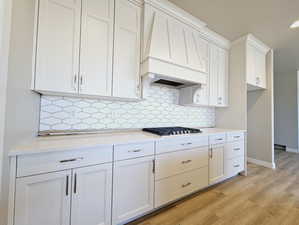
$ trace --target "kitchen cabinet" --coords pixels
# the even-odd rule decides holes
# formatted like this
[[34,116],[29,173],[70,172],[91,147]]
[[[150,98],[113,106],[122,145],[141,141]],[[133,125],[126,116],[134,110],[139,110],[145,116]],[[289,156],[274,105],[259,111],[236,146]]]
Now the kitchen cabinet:
[[106,164],[58,172],[53,172],[40,175],[36,175],[25,177],[17,178],[16,183],[16,196],[15,221],[14,225],[38,225],[42,224],[49,225],[77,225],[81,224],[90,225],[109,225],[111,221],[112,163]]
[[95,96],[111,96],[112,74],[113,39],[114,13],[114,0],[82,0],[81,36],[80,63],[80,73],[77,80],[80,94]]
[[220,107],[224,107],[228,106],[228,51],[219,47],[215,45],[210,45],[210,63],[209,86],[210,93],[209,100],[209,105],[212,106]]
[[36,53],[35,84],[35,90],[40,91],[54,91],[60,93],[76,94],[78,90],[79,62],[80,31],[81,1],[57,0],[40,0],[39,3],[38,18],[38,29]]
[[64,171],[40,175],[18,178],[16,182],[15,213],[14,225],[68,225],[70,221],[71,187],[71,172],[69,169],[68,171]]
[[111,208],[112,186],[112,164],[111,163],[107,164],[99,165],[94,166],[76,169],[73,170],[72,185],[73,189],[71,205],[71,225],[107,225],[111,223]]
[[113,224],[119,224],[129,220],[130,219],[143,214],[153,209],[154,207],[154,179],[155,165],[154,156],[147,156],[149,157],[144,157],[115,162],[114,166],[113,189],[113,208],[112,212],[113,216]]
[[140,65],[141,7],[139,1],[119,0],[86,0],[70,1],[64,0],[60,1],[40,0],[40,4],[36,13],[38,29],[36,28],[37,37],[36,56],[35,54],[36,61],[34,77],[34,90],[43,94],[54,94],[92,97],[119,98],[136,100],[140,98],[140,88],[139,69]]
[[115,0],[115,32],[114,61],[113,68],[114,66],[113,79],[113,97],[137,98],[141,98],[140,62],[141,58],[140,54],[141,36],[141,7],[133,2],[126,0]]
[[265,89],[266,87],[266,52],[261,50],[255,46],[248,42],[247,47],[247,84],[258,87],[259,88]]
[[209,158],[209,184],[213,184],[218,182],[224,179],[224,155],[225,145],[223,144],[216,144],[218,145],[213,145],[210,147]]

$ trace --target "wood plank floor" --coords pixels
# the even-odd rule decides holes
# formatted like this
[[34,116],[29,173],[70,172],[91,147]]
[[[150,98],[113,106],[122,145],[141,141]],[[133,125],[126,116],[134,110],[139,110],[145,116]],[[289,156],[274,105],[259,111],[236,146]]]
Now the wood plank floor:
[[281,151],[276,151],[276,170],[269,169],[251,164],[249,164],[248,177],[239,176],[223,183],[210,188],[185,200],[181,201],[175,205],[156,214],[129,224],[134,225],[138,224],[143,225],[299,225],[299,154],[289,153]]

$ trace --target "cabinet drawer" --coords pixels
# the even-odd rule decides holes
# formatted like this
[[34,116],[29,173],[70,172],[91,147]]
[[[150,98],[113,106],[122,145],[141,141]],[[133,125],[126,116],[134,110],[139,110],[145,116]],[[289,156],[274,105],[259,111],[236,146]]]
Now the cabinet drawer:
[[208,166],[208,147],[201,147],[203,148],[198,148],[190,150],[186,150],[175,152],[165,154],[157,155],[156,160],[156,172],[155,179],[158,180],[175,175],[179,174],[196,169]]
[[239,157],[228,160],[226,160],[225,167],[225,173],[226,177],[230,177],[234,176],[243,171],[244,171],[244,156]]
[[224,133],[220,133],[222,134],[217,134],[209,136],[209,143],[214,145],[215,144],[222,144],[226,142],[226,134]]
[[112,162],[113,156],[113,146],[108,146],[106,147],[99,147],[91,148],[83,150],[76,150],[59,152],[45,153],[20,156],[17,159],[18,167],[17,172],[17,176],[19,177],[45,173],[50,172],[64,170],[73,168],[99,164],[110,162]]
[[230,159],[241,156],[244,156],[245,151],[244,150],[244,141],[237,141],[239,142],[235,142],[227,143],[225,149],[225,159]]
[[232,142],[237,141],[244,140],[244,132],[229,132],[231,133],[227,133],[227,142]]
[[208,186],[208,167],[206,167],[178,175],[155,182],[155,207],[159,207],[165,204],[173,201],[205,187]]
[[196,136],[178,137],[168,137],[164,140],[158,141],[156,143],[156,153],[158,154],[176,151],[186,149],[190,149],[200,147],[208,146],[208,136],[198,136],[194,135]]
[[147,142],[143,143],[138,143],[132,144],[118,145],[114,146],[114,160],[118,161],[121,160],[136,158],[145,156],[154,155],[155,151],[154,144],[154,142]]

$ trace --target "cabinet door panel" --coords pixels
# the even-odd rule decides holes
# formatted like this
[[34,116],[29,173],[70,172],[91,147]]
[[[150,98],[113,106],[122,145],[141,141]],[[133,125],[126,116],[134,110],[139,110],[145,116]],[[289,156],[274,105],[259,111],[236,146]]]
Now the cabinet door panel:
[[104,164],[102,165],[94,166],[77,169],[73,171],[73,187],[72,210],[72,225],[107,225],[111,223],[111,202],[112,194],[111,196],[112,184],[112,164]]
[[46,91],[51,91],[67,93],[76,93],[78,84],[74,77],[78,75],[80,28],[81,1],[77,0],[40,0],[39,10],[38,25],[37,51],[36,60],[35,85],[35,90]]
[[80,71],[80,93],[90,95],[111,96],[112,70],[113,33],[114,13],[114,0],[82,0],[82,21],[81,48]]
[[221,181],[224,177],[224,145],[213,145],[210,151],[209,171],[209,183],[212,184]]
[[210,52],[210,74],[209,78],[210,90],[210,102],[209,100],[210,105],[215,106],[217,106],[218,102],[218,83],[219,65],[219,57],[218,50],[216,46],[211,45]]
[[140,61],[140,28],[141,12],[141,8],[135,5],[127,0],[117,0],[115,4],[116,11],[115,16],[115,36],[114,59],[113,86],[113,96],[117,97],[130,98],[136,98],[140,96],[139,87],[140,73],[139,75]]
[[113,190],[113,224],[118,224],[142,214],[153,209],[153,205],[154,183],[153,163],[154,157],[145,157],[143,158],[135,159],[116,162],[114,165]]
[[16,190],[15,213],[15,225],[69,225],[70,221],[70,203],[71,187],[70,183],[71,175],[70,171],[59,172],[46,174],[22,178],[18,178],[16,182]]
[[228,54],[225,50],[221,49],[219,49],[219,65],[218,84],[218,105],[221,106],[226,106],[228,103]]
[[256,66],[257,74],[256,74],[258,81],[258,86],[262,88],[266,88],[266,57],[264,53],[258,50],[256,50]]
[[256,86],[256,77],[257,79],[256,72],[256,64],[255,66],[256,58],[256,51],[255,47],[249,44],[247,44],[247,83],[252,85]]

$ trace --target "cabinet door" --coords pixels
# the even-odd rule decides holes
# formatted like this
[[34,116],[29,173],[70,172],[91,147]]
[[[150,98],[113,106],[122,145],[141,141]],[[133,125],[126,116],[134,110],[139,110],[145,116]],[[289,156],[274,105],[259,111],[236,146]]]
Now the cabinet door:
[[15,221],[14,225],[70,225],[70,206],[71,184],[71,171],[63,171],[61,172],[52,173],[22,178],[18,178],[16,182],[15,216]]
[[210,151],[209,170],[209,183],[212,184],[221,181],[224,177],[224,145],[212,145]]
[[73,171],[73,179],[72,192],[73,190],[72,204],[71,225],[106,225],[111,224],[111,210],[112,170],[112,163],[108,164],[105,164],[94,166],[77,169]]
[[220,107],[227,106],[228,102],[228,53],[227,51],[216,46],[212,45],[210,49],[210,82],[209,80],[210,88],[210,105],[212,106],[216,106]]
[[210,97],[209,104],[212,106],[217,106],[218,102],[218,83],[219,65],[219,58],[218,49],[216,46],[212,45],[211,44],[210,51],[210,68],[209,85]]
[[81,94],[105,96],[111,96],[112,74],[113,33],[114,13],[114,0],[82,0],[82,16],[81,41],[80,74],[79,85]]
[[113,190],[113,224],[121,223],[144,213],[153,209],[154,185],[154,157],[145,157],[141,158],[116,162],[114,165]]
[[140,97],[139,82],[140,84],[140,46],[141,42],[140,38],[141,8],[138,6],[127,0],[116,0],[115,4],[115,36],[114,59],[113,84],[113,96],[117,97],[128,98],[136,98]]
[[37,42],[36,59],[35,84],[35,90],[42,91],[49,91],[65,93],[77,93],[78,81],[80,32],[81,1],[77,0],[40,0],[39,9]]
[[256,72],[256,51],[255,47],[249,44],[247,44],[247,78],[246,76],[247,82],[248,84],[256,86],[256,77],[257,79]]
[[262,52],[257,49],[256,52],[256,58],[255,56],[256,62],[256,70],[257,82],[257,86],[261,87],[262,88],[266,88],[266,55]]
[[223,49],[219,49],[219,59],[218,82],[218,94],[217,105],[220,106],[227,106],[228,104],[228,53],[227,51]]

